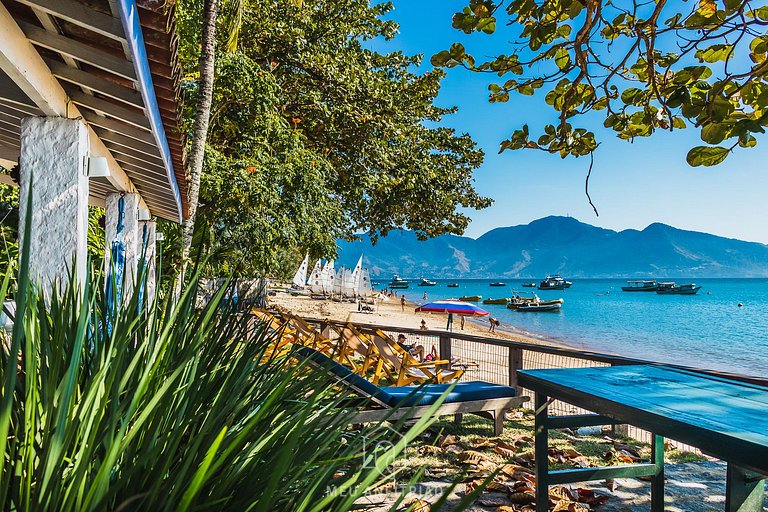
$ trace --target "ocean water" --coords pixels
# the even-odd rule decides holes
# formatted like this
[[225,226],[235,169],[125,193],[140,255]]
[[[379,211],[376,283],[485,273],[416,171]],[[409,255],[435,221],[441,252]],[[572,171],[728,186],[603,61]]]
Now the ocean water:
[[[661,295],[651,292],[622,292],[625,280],[602,279],[575,279],[571,288],[561,291],[538,290],[519,286],[532,280],[505,280],[506,287],[489,287],[494,280],[439,280],[435,287],[421,287],[411,280],[409,290],[396,290],[413,302],[422,303],[425,291],[429,301],[459,297],[463,295],[481,295],[485,298],[509,297],[515,292],[526,297],[536,292],[542,300],[561,298],[565,301],[560,313],[519,313],[504,306],[478,304],[507,326],[537,335],[562,341],[574,347],[632,357],[759,376],[768,376],[768,279],[699,279],[694,281],[703,287],[695,296]],[[436,316],[429,324],[442,326],[445,320]],[[446,288],[449,282],[459,283],[459,288]],[[380,279],[380,288],[386,285],[388,279]],[[675,279],[680,285],[692,280]]]

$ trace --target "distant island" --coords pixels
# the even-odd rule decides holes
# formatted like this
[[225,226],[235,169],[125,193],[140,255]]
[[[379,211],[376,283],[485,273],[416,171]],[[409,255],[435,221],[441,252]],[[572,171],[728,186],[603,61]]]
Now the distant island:
[[590,225],[569,217],[550,216],[522,225],[492,229],[477,239],[448,235],[420,242],[412,231],[393,231],[373,246],[367,236],[356,242],[339,241],[340,251],[339,264],[353,265],[362,252],[373,277],[389,278],[393,274],[414,278],[522,278],[539,279],[550,273],[559,273],[570,278],[719,277],[768,277],[768,245],[726,238],[704,233],[682,230],[660,223],[654,223],[642,230],[627,229],[619,232]]

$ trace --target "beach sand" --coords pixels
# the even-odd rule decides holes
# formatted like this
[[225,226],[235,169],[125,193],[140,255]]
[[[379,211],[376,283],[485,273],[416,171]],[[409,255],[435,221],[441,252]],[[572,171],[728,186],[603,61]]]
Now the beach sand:
[[[278,294],[269,297],[269,304],[282,307],[303,318],[321,319],[406,328],[419,329],[423,319],[429,331],[446,331],[447,315],[416,313],[415,309],[417,305],[407,301],[403,309],[399,297],[376,301],[373,313],[358,312],[356,304],[314,299],[304,295],[293,296],[285,291],[276,290]],[[488,317],[468,318],[462,331],[459,316],[454,316],[453,332],[536,344],[543,345],[568,346],[567,343],[522,331],[512,326],[501,324],[494,333],[489,332],[490,325]]]

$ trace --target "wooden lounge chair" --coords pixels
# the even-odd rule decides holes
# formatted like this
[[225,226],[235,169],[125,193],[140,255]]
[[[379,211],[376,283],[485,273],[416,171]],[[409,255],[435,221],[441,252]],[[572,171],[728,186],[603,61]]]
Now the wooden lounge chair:
[[503,429],[504,411],[519,407],[530,399],[526,396],[515,396],[515,388],[476,381],[456,383],[451,390],[451,384],[430,384],[419,386],[403,386],[382,388],[354,373],[346,367],[307,347],[297,349],[297,354],[304,358],[314,366],[329,372],[339,384],[358,396],[367,399],[368,408],[360,410],[349,418],[349,424],[419,418],[428,412],[434,404],[447,392],[447,396],[436,412],[436,416],[454,415],[456,422],[460,424],[463,413],[469,413],[491,418],[494,423],[494,435],[502,435]]
[[395,343],[384,333],[377,329],[369,332],[364,332],[370,339],[377,351],[379,358],[373,380],[373,384],[378,384],[380,378],[386,374],[398,386],[404,386],[414,384],[436,383],[440,384],[458,380],[464,373],[465,369],[450,369],[450,361],[443,360],[420,362],[408,352]]

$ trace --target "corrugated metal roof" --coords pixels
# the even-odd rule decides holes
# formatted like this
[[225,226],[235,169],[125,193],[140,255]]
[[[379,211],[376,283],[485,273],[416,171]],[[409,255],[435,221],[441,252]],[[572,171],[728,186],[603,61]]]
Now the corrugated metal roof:
[[[155,0],[0,0],[40,55],[71,99],[142,195],[154,215],[171,220],[178,220],[180,209],[186,218],[188,212],[188,181],[185,171],[185,142],[182,130],[180,95],[180,73],[177,56],[178,41],[175,32],[174,5]],[[19,151],[19,122],[23,117],[42,114],[33,102],[0,70],[0,159],[16,161]],[[126,7],[137,7],[140,29],[139,40],[146,55],[144,64],[151,74],[151,90],[141,90],[149,83],[142,76],[131,47],[131,34],[127,34],[119,10]],[[100,198],[113,191],[112,185],[103,178],[92,178],[91,195]],[[153,131],[153,108],[156,113],[157,125],[163,133]]]

